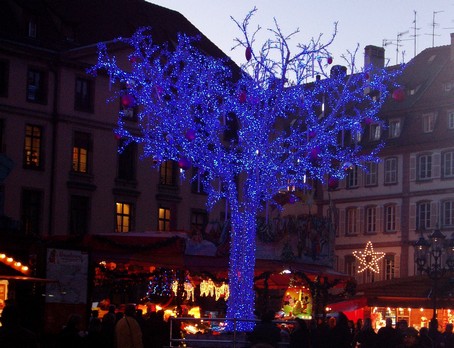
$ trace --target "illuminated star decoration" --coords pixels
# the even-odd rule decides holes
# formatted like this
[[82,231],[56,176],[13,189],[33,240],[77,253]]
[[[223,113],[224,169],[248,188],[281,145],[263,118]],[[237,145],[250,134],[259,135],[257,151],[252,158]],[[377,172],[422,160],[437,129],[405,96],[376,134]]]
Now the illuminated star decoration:
[[380,271],[378,263],[386,254],[383,252],[375,252],[371,241],[368,241],[364,251],[354,251],[353,254],[358,260],[360,263],[358,270],[358,274],[368,269],[378,274]]

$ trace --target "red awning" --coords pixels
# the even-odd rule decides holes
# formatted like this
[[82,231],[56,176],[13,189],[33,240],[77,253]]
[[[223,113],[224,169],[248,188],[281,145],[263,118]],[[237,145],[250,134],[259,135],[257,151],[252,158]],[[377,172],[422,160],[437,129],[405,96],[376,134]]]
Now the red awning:
[[329,304],[329,308],[330,307],[332,312],[348,312],[356,310],[364,307],[368,305],[367,298],[365,297],[358,297],[360,298],[356,298],[348,300],[335,303]]

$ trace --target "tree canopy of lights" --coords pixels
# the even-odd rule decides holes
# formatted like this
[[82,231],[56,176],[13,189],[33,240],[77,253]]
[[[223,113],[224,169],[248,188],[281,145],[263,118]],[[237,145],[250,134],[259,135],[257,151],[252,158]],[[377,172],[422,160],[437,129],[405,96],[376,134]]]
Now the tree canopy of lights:
[[[241,68],[241,77],[237,78],[226,60],[213,58],[197,47],[197,39],[180,34],[176,44],[158,45],[153,42],[153,28],[141,28],[130,38],[116,39],[131,48],[127,61],[109,54],[106,44],[98,44],[98,62],[90,71],[105,71],[112,82],[122,87],[113,91],[111,100],[121,102],[125,108],[137,107],[139,131],[125,123],[125,110],[120,112],[115,132],[125,146],[132,141],[143,145],[144,156],[152,158],[156,166],[168,160],[176,161],[184,178],[200,181],[207,194],[208,209],[219,203],[228,207],[231,221],[229,268],[229,284],[230,294],[227,305],[227,318],[253,319],[254,301],[253,285],[256,244],[256,216],[268,206],[280,204],[273,199],[279,190],[290,185],[299,188],[305,187],[307,178],[324,182],[341,179],[353,165],[362,166],[369,161],[377,161],[378,147],[366,153],[355,139],[371,124],[383,125],[377,115],[394,82],[397,71],[367,67],[359,72],[354,69],[354,53],[349,60],[348,71],[332,66],[332,58],[328,51],[337,29],[325,45],[321,41],[322,35],[306,44],[298,44],[294,53],[288,44],[298,31],[286,36],[277,24],[269,32],[272,37],[261,46],[255,40],[259,27],[250,34],[250,20],[257,9],[253,9],[241,22],[234,20],[241,32],[241,37],[236,39],[237,48],[245,51],[245,63]],[[253,323],[240,323],[238,329],[251,330]]]

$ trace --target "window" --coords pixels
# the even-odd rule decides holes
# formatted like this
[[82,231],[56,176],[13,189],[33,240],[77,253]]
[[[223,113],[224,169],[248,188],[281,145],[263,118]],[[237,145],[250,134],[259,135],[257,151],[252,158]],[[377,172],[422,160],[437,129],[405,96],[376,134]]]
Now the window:
[[72,171],[80,173],[88,173],[88,158],[90,149],[90,145],[91,139],[90,134],[82,132],[75,132],[74,135],[73,145],[72,164]]
[[448,114],[448,128],[450,129],[454,129],[454,111],[449,111]]
[[70,199],[70,225],[69,229],[72,236],[82,236],[88,234],[88,229],[90,206],[90,202],[88,197],[83,196],[73,195]]
[[360,143],[362,139],[362,131],[358,130],[352,130],[351,137],[352,142],[355,144]]
[[47,102],[47,80],[46,82],[47,77],[45,73],[41,70],[35,69],[30,68],[27,73],[27,86],[26,97],[27,101],[32,102],[44,104]]
[[431,178],[432,164],[432,156],[429,154],[425,155],[420,155],[418,159],[418,179],[422,180],[426,180]]
[[347,188],[354,188],[358,187],[358,168],[355,164],[355,166],[348,170],[347,179],[346,177],[347,184]]
[[159,207],[158,212],[158,231],[170,231],[171,215],[171,210],[168,208],[163,207]]
[[454,200],[449,200],[451,201],[447,201],[443,202],[443,227],[450,227],[454,226]]
[[191,183],[191,192],[194,193],[205,193],[203,182],[203,180],[205,177],[205,175],[203,174],[198,175],[198,168],[193,168],[192,175],[193,178],[195,178]]
[[172,186],[176,185],[175,178],[175,169],[174,162],[169,160],[164,162],[160,165],[160,184],[164,185],[168,185]]
[[356,258],[352,255],[348,255],[346,256],[345,257],[345,273],[351,276],[355,277],[357,273],[356,270]]
[[123,118],[131,121],[135,121],[137,118],[137,108],[134,101],[134,98],[129,95],[128,92],[128,88],[130,88],[130,84],[128,80],[128,83],[122,83],[121,88],[121,89],[125,91],[125,93],[120,100],[120,111]]
[[430,202],[421,202],[417,204],[417,217],[416,215],[417,221],[416,226],[418,230],[427,230],[431,228],[431,209]]
[[42,210],[42,200],[43,196],[42,192],[38,190],[29,189],[25,189],[22,191],[21,204],[21,231],[26,235],[36,236],[40,235],[41,230]]
[[386,254],[384,260],[384,266],[385,280],[390,280],[395,278],[395,259],[394,255],[392,255]]
[[9,65],[8,61],[0,60],[0,97],[8,97],[8,92],[9,72]]
[[365,183],[365,186],[374,186],[378,184],[377,167],[378,169],[377,163],[373,162],[370,162],[366,163]]
[[36,38],[37,36],[37,27],[36,20],[34,19],[30,19],[28,23],[28,37],[31,38]]
[[346,234],[349,235],[356,235],[357,233],[357,209],[355,208],[348,208],[346,211]]
[[381,128],[379,124],[373,124],[371,125],[370,126],[370,140],[372,141],[376,141],[380,140],[381,132]]
[[85,78],[78,77],[76,78],[75,95],[75,109],[79,111],[89,112],[93,112],[93,81]]
[[367,207],[365,212],[366,214],[366,233],[376,233],[376,207]]
[[132,213],[132,205],[128,203],[120,202],[116,202],[116,216],[115,231],[119,233],[130,232],[132,229],[133,214]]
[[454,151],[451,151],[443,153],[443,164],[442,162],[443,168],[443,177],[447,178],[454,177]]
[[24,168],[41,168],[42,166],[41,150],[42,136],[42,129],[40,126],[32,125],[26,125],[25,132],[24,157]]
[[429,114],[425,114],[422,116],[423,130],[424,133],[428,133],[433,132],[434,128],[435,120],[435,114],[431,113]]
[[389,138],[396,138],[400,136],[401,128],[401,121],[398,119],[394,119],[396,120],[390,120],[389,123]]
[[207,223],[208,216],[206,212],[202,211],[195,210],[191,212],[191,232],[194,233],[198,233],[203,234]]
[[396,157],[392,157],[390,158],[386,158],[384,162],[384,183],[387,184],[393,184],[397,183],[397,159]]
[[384,215],[385,225],[385,232],[395,232],[396,230],[396,205],[387,205],[384,207],[384,211],[385,217]]
[[123,147],[123,141],[120,141],[119,145],[118,160],[118,179],[132,181],[136,179],[136,163],[137,143],[130,143]]

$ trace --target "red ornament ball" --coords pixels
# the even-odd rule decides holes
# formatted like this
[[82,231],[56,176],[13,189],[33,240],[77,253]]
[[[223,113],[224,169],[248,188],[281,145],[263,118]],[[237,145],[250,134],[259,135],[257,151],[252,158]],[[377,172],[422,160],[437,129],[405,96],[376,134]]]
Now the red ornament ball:
[[320,150],[318,147],[316,147],[311,150],[310,155],[309,155],[311,160],[317,160],[319,156]]
[[328,180],[328,188],[331,189],[335,189],[337,188],[339,184],[339,180],[338,179],[334,177],[330,177]]
[[193,141],[195,139],[196,135],[196,131],[194,129],[191,129],[187,130],[185,134],[185,138],[189,141]]
[[241,91],[239,97],[239,102],[241,103],[245,103],[247,99],[247,95],[245,91]]
[[364,123],[367,125],[371,125],[373,123],[373,119],[369,117],[367,117],[364,119]]
[[364,75],[365,79],[368,80],[370,79],[370,76],[368,72],[367,71]]
[[250,61],[252,57],[252,51],[251,47],[248,46],[245,51],[245,56],[247,61]]
[[328,57],[327,59],[327,63],[330,64],[334,63],[333,62],[333,58],[332,57]]
[[121,105],[126,108],[129,108],[134,106],[135,101],[133,96],[129,94],[126,94],[121,96]]
[[185,157],[183,157],[179,159],[178,164],[179,168],[186,170],[190,168],[191,166],[191,161],[187,158]]
[[114,136],[116,140],[120,140],[121,139],[121,135],[116,133],[114,133]]
[[314,138],[316,136],[316,132],[312,130],[308,132],[310,133],[308,134],[309,138]]
[[401,88],[397,88],[399,89],[394,90],[392,94],[392,97],[395,101],[400,102],[404,100],[405,100],[405,90]]

